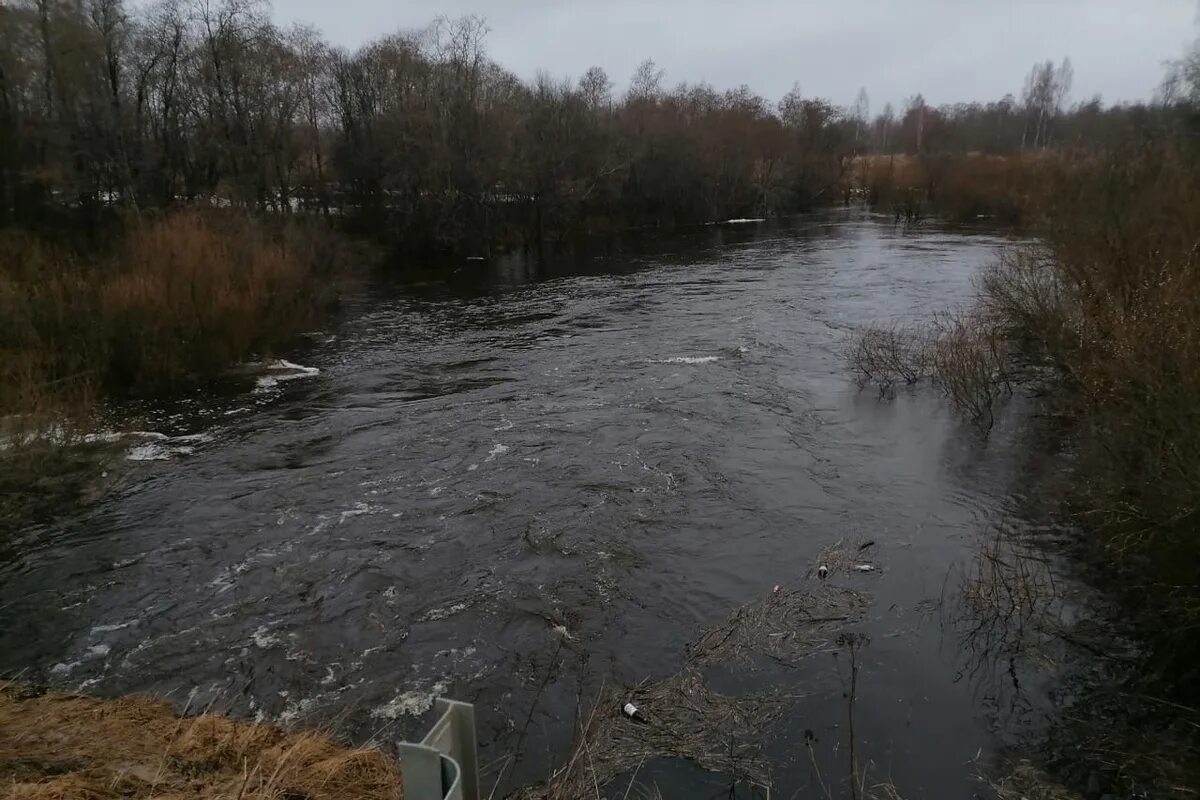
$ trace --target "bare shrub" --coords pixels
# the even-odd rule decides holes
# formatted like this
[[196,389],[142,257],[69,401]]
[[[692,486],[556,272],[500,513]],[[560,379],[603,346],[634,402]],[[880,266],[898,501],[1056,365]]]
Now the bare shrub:
[[929,357],[936,383],[951,402],[975,424],[985,431],[993,427],[999,399],[1011,393],[1007,346],[999,331],[980,315],[960,314],[945,314],[938,319]]
[[846,357],[860,376],[860,384],[877,385],[882,395],[890,392],[899,384],[911,385],[929,377],[966,417],[985,431],[993,427],[998,401],[1011,392],[1009,349],[1001,332],[986,316],[979,314],[942,314],[928,327],[914,326],[871,327],[861,331],[852,341]]
[[849,362],[858,373],[862,384],[870,383],[879,386],[881,393],[889,392],[896,384],[912,385],[929,375],[929,361],[928,332],[919,326],[892,325],[868,327],[861,331],[851,342],[847,355]]

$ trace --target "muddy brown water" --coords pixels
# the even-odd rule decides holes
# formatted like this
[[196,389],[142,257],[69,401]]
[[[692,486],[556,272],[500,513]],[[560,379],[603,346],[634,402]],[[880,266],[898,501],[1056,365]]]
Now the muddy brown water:
[[[1037,724],[1051,687],[965,650],[947,618],[959,569],[995,530],[1020,525],[1019,492],[1031,445],[1011,421],[983,439],[924,387],[886,399],[858,388],[842,354],[853,328],[872,321],[915,319],[972,301],[972,278],[1007,242],[995,234],[897,226],[889,219],[848,212],[774,223],[719,226],[606,242],[581,251],[466,264],[449,285],[376,286],[348,299],[336,329],[290,357],[320,373],[137,409],[138,425],[167,436],[133,440],[115,486],[101,503],[13,532],[0,547],[0,672],[106,695],[155,691],[192,710],[211,706],[253,719],[329,726],[356,742],[420,735],[438,693],[476,702],[486,783],[505,789],[546,776],[565,756],[578,711],[597,689],[675,673],[699,630],[772,590],[812,582],[818,550],[843,538],[869,539],[876,573],[835,577],[874,596],[870,613],[852,629],[867,636],[857,686],[857,753],[873,784],[890,779],[905,798],[970,797],[981,789],[974,776],[1005,744]],[[728,694],[772,688],[796,695],[782,719],[761,731],[778,798],[820,796],[806,740],[834,796],[847,796],[847,654],[815,655],[797,667],[714,670],[711,680]],[[638,774],[670,797],[727,796],[728,779],[661,759]]]

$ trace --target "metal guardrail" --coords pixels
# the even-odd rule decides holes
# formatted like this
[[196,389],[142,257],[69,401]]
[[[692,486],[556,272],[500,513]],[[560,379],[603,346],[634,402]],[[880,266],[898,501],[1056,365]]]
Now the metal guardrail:
[[405,791],[405,800],[480,800],[478,781],[477,744],[473,705],[442,698],[435,702],[440,716],[420,743],[401,742],[397,745]]

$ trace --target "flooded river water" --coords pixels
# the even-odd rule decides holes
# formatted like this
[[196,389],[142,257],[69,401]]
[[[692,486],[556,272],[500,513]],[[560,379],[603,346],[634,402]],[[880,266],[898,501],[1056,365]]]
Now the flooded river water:
[[[599,688],[673,675],[699,631],[773,590],[810,585],[820,549],[841,540],[870,540],[877,572],[834,576],[839,583],[871,593],[857,686],[857,751],[873,782],[892,781],[905,798],[969,797],[980,790],[974,774],[1013,734],[1036,720],[1037,694],[1013,700],[1013,675],[974,664],[946,619],[959,567],[999,529],[1015,524],[1014,493],[1029,446],[1007,426],[982,439],[926,387],[885,398],[859,389],[842,353],[856,325],[916,318],[972,301],[972,278],[1006,243],[998,236],[892,225],[891,220],[849,212],[769,224],[707,227],[638,241],[616,241],[546,263],[515,256],[463,269],[458,283],[420,288],[377,286],[347,299],[336,328],[290,358],[320,371],[146,410],[138,424],[158,433],[131,450],[109,494],[94,506],[16,532],[0,549],[0,671],[105,695],[145,691],[165,694],[193,710],[209,707],[286,724],[321,724],[359,742],[419,735],[436,694],[476,702],[486,786],[504,790],[547,776],[567,753],[578,710]],[[814,760],[834,796],[850,796],[845,774],[848,661],[828,651],[780,673],[728,670],[718,679],[723,693],[782,687],[796,697],[782,717],[761,731],[777,797],[820,797]],[[640,777],[672,797],[722,796],[722,778],[666,760],[645,766]]]

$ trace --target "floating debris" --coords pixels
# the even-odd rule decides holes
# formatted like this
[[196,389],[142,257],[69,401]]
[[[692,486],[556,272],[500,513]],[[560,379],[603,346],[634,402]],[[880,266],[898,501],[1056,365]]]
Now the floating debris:
[[768,596],[765,600],[739,608],[726,622],[705,631],[691,648],[690,660],[693,664],[704,665],[762,654],[790,664],[814,653],[836,648],[836,636],[847,624],[859,620],[870,603],[869,595],[851,589],[831,586],[823,586],[814,592],[797,592],[781,591]]
[[[629,690],[602,692],[582,727],[567,764],[543,784],[527,788],[512,796],[518,800],[596,797],[596,786],[602,787],[615,778],[657,758],[683,758],[704,768],[762,788],[771,785],[768,765],[762,750],[762,729],[777,719],[783,707],[783,698],[772,693],[730,697],[708,690],[698,672],[687,670],[661,681],[644,683]],[[631,716],[626,709],[631,706],[646,717],[645,723]],[[653,715],[645,715],[642,708],[655,708]]]
[[861,557],[859,553],[875,545],[874,541],[861,538],[857,538],[850,540],[843,538],[832,544],[822,548],[817,557],[816,562],[826,569],[826,575],[835,573],[841,570],[845,571],[853,569]]

